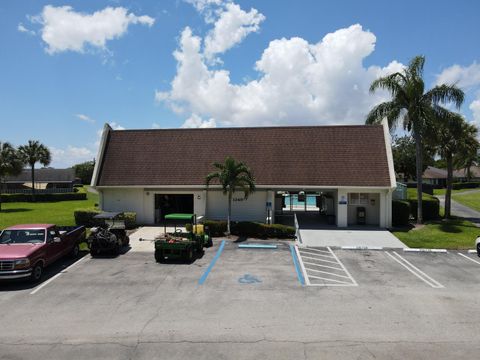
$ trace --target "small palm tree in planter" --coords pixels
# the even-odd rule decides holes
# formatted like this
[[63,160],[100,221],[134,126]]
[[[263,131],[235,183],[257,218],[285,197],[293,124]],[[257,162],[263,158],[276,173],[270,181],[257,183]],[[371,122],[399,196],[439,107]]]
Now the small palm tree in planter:
[[207,189],[212,181],[217,180],[222,187],[224,195],[228,196],[227,233],[229,236],[231,232],[230,225],[233,195],[237,190],[244,192],[244,199],[248,198],[249,194],[255,191],[255,180],[251,171],[247,165],[242,162],[237,162],[231,157],[227,157],[223,163],[216,162],[212,165],[218,170],[211,173],[206,176],[206,181]]
[[49,149],[38,141],[30,140],[29,139],[28,144],[19,147],[18,150],[21,157],[24,163],[29,164],[31,168],[32,190],[32,200],[35,201],[35,164],[38,162],[44,166],[48,166],[51,161],[51,155]]
[[6,142],[0,142],[0,212],[1,210],[1,191],[3,190],[3,186],[4,180],[6,176],[15,176],[21,173],[23,168],[23,164],[16,150],[10,143]]

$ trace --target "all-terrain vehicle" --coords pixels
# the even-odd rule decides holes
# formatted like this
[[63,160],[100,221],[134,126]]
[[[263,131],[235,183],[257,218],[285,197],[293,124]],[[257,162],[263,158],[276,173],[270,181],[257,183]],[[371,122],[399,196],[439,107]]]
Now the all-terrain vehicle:
[[[212,239],[208,233],[208,229],[206,229],[201,225],[197,224],[197,216],[194,214],[177,213],[165,215],[164,234],[155,239],[155,258],[157,262],[162,262],[165,260],[174,260],[178,259],[192,262],[195,256],[202,252],[204,247],[212,247]],[[177,229],[177,221],[187,222],[189,231],[183,233],[182,229]],[[174,221],[174,231],[167,234],[166,221]]]
[[103,212],[93,217],[96,221],[100,222],[100,225],[96,227],[92,227],[90,235],[87,239],[88,246],[90,250],[91,255],[94,256],[104,253],[111,253],[115,255],[120,254],[121,249],[129,244],[129,238],[127,234],[124,218],[124,214],[121,212]]

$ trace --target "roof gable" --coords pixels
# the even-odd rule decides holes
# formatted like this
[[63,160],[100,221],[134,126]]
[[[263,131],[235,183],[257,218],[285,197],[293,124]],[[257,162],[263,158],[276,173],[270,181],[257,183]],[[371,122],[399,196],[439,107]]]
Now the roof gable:
[[183,185],[204,185],[206,175],[214,170],[212,162],[222,162],[228,156],[244,162],[252,169],[258,186],[266,185],[305,186],[364,186],[391,187],[383,126],[379,125],[360,125],[358,126],[320,126],[244,128],[183,129],[138,130],[109,131],[102,160],[98,162],[99,170],[97,186],[160,186]]

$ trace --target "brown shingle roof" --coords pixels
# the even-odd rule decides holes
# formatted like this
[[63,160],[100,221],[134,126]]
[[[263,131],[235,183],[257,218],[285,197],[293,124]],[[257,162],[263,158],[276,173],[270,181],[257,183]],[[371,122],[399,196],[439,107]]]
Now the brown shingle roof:
[[110,131],[107,141],[97,183],[98,186],[159,185],[203,185],[207,174],[215,170],[211,164],[216,161],[221,162],[228,156],[244,162],[252,169],[258,186],[266,185],[343,186],[379,186],[390,187],[389,171],[385,146],[384,131],[381,125],[369,126],[316,126],[294,127],[184,129],[136,130]]

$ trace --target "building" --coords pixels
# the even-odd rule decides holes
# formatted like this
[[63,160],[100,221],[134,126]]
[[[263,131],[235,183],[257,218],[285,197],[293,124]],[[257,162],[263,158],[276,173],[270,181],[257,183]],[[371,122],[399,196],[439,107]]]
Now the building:
[[[232,220],[245,220],[265,222],[278,221],[282,215],[309,210],[318,212],[318,222],[325,221],[325,215],[339,227],[345,227],[365,221],[369,226],[390,227],[392,193],[396,186],[388,127],[385,123],[381,125],[274,127],[187,129],[114,130],[106,124],[103,131],[101,142],[92,180],[92,186],[99,191],[101,209],[108,211],[133,211],[137,213],[137,222],[145,224],[160,223],[165,213],[180,212],[192,212],[210,219],[226,219],[228,200],[217,183],[206,189],[205,176],[214,170],[212,162],[223,162],[227,155],[245,163],[251,168],[256,179],[257,191],[244,201],[242,192],[233,197]],[[366,213],[366,217],[359,220],[358,216]],[[306,206],[313,199],[312,206]]]
[[446,187],[447,172],[445,169],[441,169],[430,166],[428,166],[425,170],[422,176],[422,181],[425,185],[426,184],[434,185],[438,187]]
[[[34,186],[38,193],[47,193],[72,192],[74,184],[78,182],[78,180],[75,176],[75,172],[73,168],[62,169],[46,168],[35,169],[35,182]],[[31,169],[24,169],[19,175],[6,177],[2,187],[2,192],[7,193],[30,193],[32,188]]]

